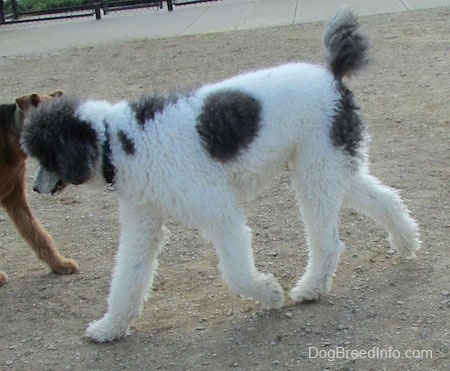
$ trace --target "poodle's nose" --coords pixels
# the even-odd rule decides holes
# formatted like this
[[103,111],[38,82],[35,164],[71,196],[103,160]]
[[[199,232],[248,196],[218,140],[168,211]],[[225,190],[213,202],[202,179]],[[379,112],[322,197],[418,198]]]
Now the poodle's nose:
[[39,193],[40,193],[39,188],[36,186],[34,186],[33,189],[34,192]]

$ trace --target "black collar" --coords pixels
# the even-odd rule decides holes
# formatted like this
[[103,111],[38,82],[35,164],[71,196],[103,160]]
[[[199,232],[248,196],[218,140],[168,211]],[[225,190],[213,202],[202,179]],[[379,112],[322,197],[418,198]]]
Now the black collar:
[[113,185],[115,181],[115,176],[116,170],[110,159],[111,155],[110,138],[108,130],[108,125],[105,121],[105,139],[103,143],[103,166],[102,170],[103,172],[103,176],[108,185]]

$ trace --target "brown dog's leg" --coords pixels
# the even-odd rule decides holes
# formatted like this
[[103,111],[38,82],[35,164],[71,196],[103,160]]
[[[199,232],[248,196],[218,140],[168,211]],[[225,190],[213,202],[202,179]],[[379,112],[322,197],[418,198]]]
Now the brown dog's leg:
[[14,190],[2,203],[14,224],[21,235],[32,248],[40,259],[47,263],[54,272],[61,274],[72,274],[78,272],[79,268],[75,261],[63,257],[58,251],[50,235],[44,230],[39,221],[33,214],[28,204],[26,195],[23,184],[17,184]]

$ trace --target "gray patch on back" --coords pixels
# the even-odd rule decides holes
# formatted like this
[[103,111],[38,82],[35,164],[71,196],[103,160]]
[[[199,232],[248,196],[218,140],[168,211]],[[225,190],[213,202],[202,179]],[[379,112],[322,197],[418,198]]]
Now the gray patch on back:
[[340,99],[335,113],[330,131],[330,137],[334,146],[343,148],[343,150],[352,156],[356,156],[361,143],[364,137],[365,126],[358,113],[359,108],[354,101],[352,92],[348,89],[344,83],[340,82],[336,82],[336,88],[340,95]]
[[202,143],[212,158],[222,161],[227,161],[236,158],[243,150],[247,148],[257,135],[261,124],[261,104],[257,99],[246,93],[236,90],[223,90],[211,94],[206,98],[200,114],[197,119],[197,123],[196,128],[200,136]]
[[142,128],[149,121],[154,120],[156,114],[163,112],[163,111],[167,105],[176,103],[182,95],[170,94],[166,96],[162,95],[144,96],[134,101],[130,102],[130,108],[134,111],[136,119]]

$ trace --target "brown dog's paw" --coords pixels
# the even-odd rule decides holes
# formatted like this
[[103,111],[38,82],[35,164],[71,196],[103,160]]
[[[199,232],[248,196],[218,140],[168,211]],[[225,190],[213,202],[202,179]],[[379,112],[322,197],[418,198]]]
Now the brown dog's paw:
[[0,286],[1,286],[8,282],[8,278],[6,274],[4,272],[0,271]]
[[70,259],[62,258],[58,263],[51,266],[51,269],[56,273],[64,275],[68,275],[72,274],[80,272],[79,271],[79,267],[77,263],[74,260]]

